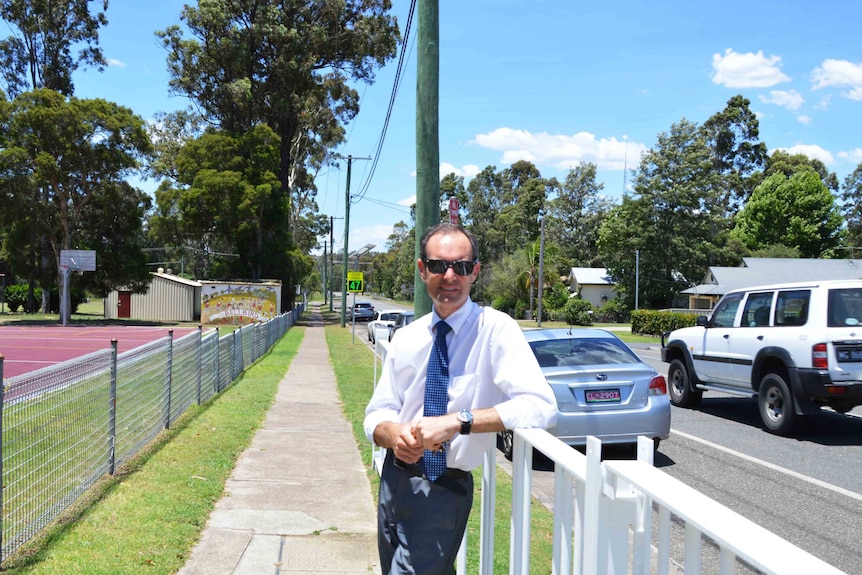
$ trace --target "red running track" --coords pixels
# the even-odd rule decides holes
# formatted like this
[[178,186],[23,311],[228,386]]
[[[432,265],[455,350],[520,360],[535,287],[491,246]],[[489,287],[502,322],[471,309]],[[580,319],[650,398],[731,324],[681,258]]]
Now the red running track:
[[59,363],[103,349],[110,349],[112,338],[117,340],[119,354],[169,335],[169,330],[173,328],[173,337],[177,339],[197,329],[193,327],[180,328],[132,326],[25,326],[5,325],[0,327],[0,352],[4,357],[2,378],[7,379],[15,376]]

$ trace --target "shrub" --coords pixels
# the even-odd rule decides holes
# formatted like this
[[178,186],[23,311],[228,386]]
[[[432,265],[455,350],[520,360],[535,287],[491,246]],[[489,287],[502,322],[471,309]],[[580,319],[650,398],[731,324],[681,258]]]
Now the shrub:
[[631,312],[631,329],[632,333],[660,336],[662,333],[685,327],[690,327],[696,325],[696,320],[699,314],[665,311],[643,310],[635,310]]
[[592,305],[587,301],[577,297],[572,297],[567,302],[563,309],[563,315],[566,322],[570,325],[588,326],[592,325]]
[[[26,309],[27,299],[27,286],[20,284],[13,284],[6,287],[4,291],[4,299],[8,307],[11,312],[16,312],[20,309]],[[38,296],[40,299],[41,295],[41,290],[37,288]]]

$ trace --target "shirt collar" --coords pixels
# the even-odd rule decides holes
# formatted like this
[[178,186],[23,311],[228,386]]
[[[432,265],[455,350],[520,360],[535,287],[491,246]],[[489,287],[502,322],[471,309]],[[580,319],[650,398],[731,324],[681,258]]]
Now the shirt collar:
[[444,320],[440,318],[435,309],[432,308],[431,322],[429,328],[433,336],[433,330],[437,323],[442,320],[446,322],[450,327],[453,335],[457,335],[471,313],[472,309],[475,305],[469,297],[464,304]]

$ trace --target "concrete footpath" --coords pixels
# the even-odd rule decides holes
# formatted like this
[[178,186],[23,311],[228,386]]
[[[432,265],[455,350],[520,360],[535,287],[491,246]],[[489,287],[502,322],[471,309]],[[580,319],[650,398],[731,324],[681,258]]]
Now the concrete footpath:
[[177,575],[310,575],[330,574],[363,575],[379,572],[376,544],[376,515],[369,481],[350,426],[343,417],[333,369],[330,362],[319,304],[313,304],[302,320],[308,326],[297,354],[279,386],[275,402],[249,448],[241,455],[227,484],[224,496],[217,504],[189,560]]

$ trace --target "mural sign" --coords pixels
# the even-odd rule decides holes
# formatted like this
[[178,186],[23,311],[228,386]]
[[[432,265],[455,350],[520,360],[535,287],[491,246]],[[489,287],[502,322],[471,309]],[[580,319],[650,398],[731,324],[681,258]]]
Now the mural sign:
[[281,285],[277,283],[233,283],[202,282],[201,297],[201,323],[217,325],[246,325],[251,323],[268,321],[278,315],[280,306]]

